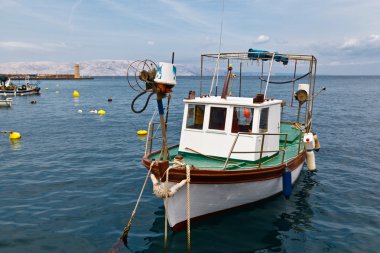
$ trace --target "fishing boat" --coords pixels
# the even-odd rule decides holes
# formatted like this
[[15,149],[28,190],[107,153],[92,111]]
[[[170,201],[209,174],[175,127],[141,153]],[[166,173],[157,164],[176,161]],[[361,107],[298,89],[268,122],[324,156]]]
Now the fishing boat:
[[1,76],[0,79],[0,93],[2,93],[8,95],[18,96],[29,95],[36,95],[40,94],[40,86],[39,88],[37,84],[32,84],[30,81],[29,76],[27,76],[26,75],[24,84],[17,85],[17,84],[12,83],[11,79],[9,77],[5,76]]
[[[309,171],[316,171],[314,150],[319,150],[320,145],[317,136],[312,129],[314,99],[321,93],[315,90],[317,59],[312,55],[283,54],[259,50],[249,49],[248,51],[235,53],[202,54],[201,59],[201,78],[198,96],[195,89],[189,91],[188,96],[183,99],[184,107],[179,144],[168,145],[166,130],[171,94],[176,84],[176,69],[173,63],[161,63],[157,66],[151,63],[144,62],[132,69],[140,69],[137,74],[137,83],[144,81],[146,85],[140,95],[149,91],[157,95],[158,110],[160,115],[160,122],[156,124],[152,119],[149,125],[145,153],[142,160],[143,165],[148,169],[153,186],[153,190],[156,196],[163,199],[169,225],[176,232],[192,222],[216,213],[263,200],[282,193],[289,199],[293,185],[299,177],[306,160]],[[215,61],[215,71],[212,80],[208,79],[210,87],[205,94],[203,90],[205,86],[204,66],[211,61]],[[217,88],[218,71],[225,64],[223,87],[219,95]],[[153,149],[157,124],[161,127],[161,146],[157,150]],[[273,77],[272,72],[281,67],[292,70],[292,74]],[[272,90],[287,85],[288,94],[281,91],[276,93]],[[163,107],[162,99],[168,98],[167,108]],[[240,86],[231,87],[237,79]],[[297,74],[297,70],[306,70],[301,75]],[[250,68],[253,68],[251,75],[247,74]],[[234,65],[238,66],[238,71],[234,71]],[[244,89],[243,81],[249,85]],[[287,105],[286,100],[292,100]],[[269,95],[276,94],[276,98]]]
[[13,99],[9,97],[8,98],[5,94],[4,96],[0,95],[0,107],[11,107]]

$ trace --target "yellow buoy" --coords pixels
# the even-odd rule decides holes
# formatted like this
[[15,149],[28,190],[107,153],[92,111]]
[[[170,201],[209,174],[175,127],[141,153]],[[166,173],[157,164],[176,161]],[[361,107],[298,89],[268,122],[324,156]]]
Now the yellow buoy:
[[138,130],[137,133],[139,135],[146,135],[147,133],[147,131],[145,130]]
[[20,139],[21,138],[21,134],[18,132],[10,132],[9,139],[13,140]]
[[48,90],[50,88],[46,87],[45,90]]
[[106,114],[106,111],[101,109],[101,111],[100,109],[97,113],[100,115],[102,115]]
[[73,95],[73,97],[79,97],[80,95],[78,91],[74,90]]

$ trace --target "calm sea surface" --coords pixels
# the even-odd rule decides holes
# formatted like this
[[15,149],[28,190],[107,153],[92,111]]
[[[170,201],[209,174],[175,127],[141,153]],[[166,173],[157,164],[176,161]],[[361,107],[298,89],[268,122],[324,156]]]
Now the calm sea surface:
[[[148,108],[143,114],[133,114],[130,108],[131,101],[137,93],[129,88],[125,78],[96,78],[92,80],[74,81],[44,81],[40,84],[43,94],[39,96],[15,97],[12,109],[0,108],[0,130],[10,130],[22,133],[22,140],[15,143],[9,142],[8,135],[0,134],[0,252],[106,252],[118,238],[128,221],[147,171],[140,164],[145,144],[136,134],[137,130],[146,128],[156,105],[153,98]],[[322,149],[316,154],[318,173],[308,173],[305,167],[289,201],[279,196],[264,203],[229,212],[192,225],[191,238],[192,252],[380,252],[380,136],[378,132],[380,125],[380,77],[320,76],[317,81],[318,88],[326,86],[327,90],[318,97],[315,105],[313,126],[319,137]],[[164,211],[162,202],[153,196],[150,181],[142,199],[129,235],[129,248],[123,248],[120,252],[163,252]],[[182,100],[191,88],[198,90],[198,78],[179,78],[171,106],[169,134],[169,145],[178,142],[183,107]],[[184,252],[186,248],[186,232],[169,234],[169,252]],[[93,109],[103,109],[107,111],[106,115],[90,114]],[[72,97],[73,90],[78,90],[81,96],[78,100]],[[251,85],[255,90],[248,94],[252,95],[257,92],[257,86]],[[30,104],[31,100],[37,100],[37,104]],[[106,102],[111,97],[113,102]]]

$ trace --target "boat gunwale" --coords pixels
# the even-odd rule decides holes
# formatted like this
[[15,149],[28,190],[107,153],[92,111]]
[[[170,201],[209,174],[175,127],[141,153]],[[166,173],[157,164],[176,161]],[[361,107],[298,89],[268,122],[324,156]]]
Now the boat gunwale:
[[[216,183],[225,184],[241,183],[268,180],[281,177],[286,168],[292,171],[297,168],[300,164],[304,162],[306,154],[305,149],[287,162],[263,168],[246,168],[243,170],[215,170],[196,168],[191,170],[191,184],[214,184]],[[179,182],[186,178],[186,169],[172,168],[169,174],[169,182]],[[148,169],[149,169],[153,160],[149,159],[152,155],[158,154],[161,150],[152,152],[143,157],[142,164]],[[163,181],[165,181],[165,177],[160,172],[160,164],[156,164],[152,166],[152,173]],[[177,147],[178,145],[170,146],[169,149]]]

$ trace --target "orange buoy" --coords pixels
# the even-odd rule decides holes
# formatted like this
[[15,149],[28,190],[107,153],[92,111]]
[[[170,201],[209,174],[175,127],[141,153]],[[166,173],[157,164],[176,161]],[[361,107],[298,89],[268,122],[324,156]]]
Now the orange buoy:
[[248,119],[250,118],[251,114],[250,110],[247,108],[245,108],[243,112],[244,117]]

